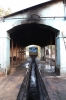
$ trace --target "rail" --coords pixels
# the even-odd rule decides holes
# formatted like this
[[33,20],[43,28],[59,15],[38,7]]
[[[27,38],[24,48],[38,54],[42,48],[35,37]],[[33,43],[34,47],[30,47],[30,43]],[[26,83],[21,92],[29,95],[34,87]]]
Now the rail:
[[[37,65],[38,64],[33,61],[34,62],[30,64],[30,66],[29,70],[26,75],[22,84],[19,92],[17,98],[17,100],[49,100],[49,97],[47,93],[46,88],[42,79],[42,77],[40,73],[39,69]],[[33,84],[33,82],[34,82],[34,83]]]

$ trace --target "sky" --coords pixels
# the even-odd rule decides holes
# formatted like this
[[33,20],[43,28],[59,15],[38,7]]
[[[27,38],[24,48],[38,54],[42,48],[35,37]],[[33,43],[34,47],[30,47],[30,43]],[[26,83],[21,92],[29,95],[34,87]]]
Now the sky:
[[0,0],[0,6],[6,9],[9,8],[11,8],[11,11],[14,12],[27,8],[41,3],[48,1],[51,1],[49,0]]

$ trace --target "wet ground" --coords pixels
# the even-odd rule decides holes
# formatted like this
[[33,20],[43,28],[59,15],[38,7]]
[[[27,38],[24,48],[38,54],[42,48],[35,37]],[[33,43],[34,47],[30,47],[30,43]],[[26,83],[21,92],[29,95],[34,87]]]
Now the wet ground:
[[[51,100],[66,100],[66,76],[57,76],[54,71],[55,71],[55,67],[53,66],[54,67],[49,66],[43,61],[37,61],[37,64],[39,68],[40,74],[41,72],[42,79],[45,85],[48,95],[50,99]],[[26,71],[28,71],[29,66],[28,66],[30,61],[26,62],[28,63],[23,62],[25,63],[22,63],[22,66],[24,67],[20,68],[22,67],[18,68],[13,68],[11,74],[7,76],[8,75],[4,75],[0,77],[0,100],[16,100],[18,94],[22,83],[24,78],[26,74]],[[25,67],[26,64],[26,68]]]
[[[49,100],[49,98],[47,92],[45,88],[45,86],[40,75],[38,68],[35,61],[32,61],[30,68],[30,70],[28,70],[29,75],[28,73],[26,76],[26,80],[22,83],[18,96],[17,100]],[[29,82],[28,83],[28,84],[25,83]],[[28,80],[27,81],[27,79],[28,79]],[[28,88],[25,88],[26,87]]]
[[29,82],[28,95],[28,100],[49,100],[49,98],[47,92],[45,88],[45,86],[40,75],[38,68],[36,64],[37,63],[33,61],[32,64],[31,68],[31,72]]
[[28,100],[39,100],[39,97],[38,86],[36,74],[36,70],[35,66],[36,68],[35,62],[33,62],[31,68],[32,66],[31,71],[29,83],[28,96]]
[[51,100],[66,100],[66,76],[57,76],[55,73],[55,68],[53,65],[52,67],[48,64],[44,62],[46,61],[37,61],[37,64],[39,68],[41,75],[45,85],[48,95],[50,99]]

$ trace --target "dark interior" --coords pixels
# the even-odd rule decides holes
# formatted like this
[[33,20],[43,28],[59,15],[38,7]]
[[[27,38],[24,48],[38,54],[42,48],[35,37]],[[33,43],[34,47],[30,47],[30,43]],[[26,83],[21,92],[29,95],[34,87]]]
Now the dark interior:
[[45,46],[50,45],[51,42],[49,41],[52,41],[52,45],[56,44],[55,43],[55,36],[57,36],[58,30],[55,29],[49,26],[47,26],[42,24],[32,23],[30,24],[26,23],[28,24],[23,24],[15,27],[7,31],[10,33],[11,42],[13,37],[14,45],[15,47],[16,45],[16,43],[21,46],[25,47],[29,45],[36,44],[34,45]]

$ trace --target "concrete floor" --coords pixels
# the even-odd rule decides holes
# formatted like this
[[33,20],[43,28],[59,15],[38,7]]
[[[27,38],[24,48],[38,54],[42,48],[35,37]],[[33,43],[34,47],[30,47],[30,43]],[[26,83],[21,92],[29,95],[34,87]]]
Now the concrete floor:
[[[17,98],[17,96],[19,92],[21,85],[26,74],[26,68],[24,67],[22,67],[22,63],[19,67],[15,68],[11,68],[11,71],[9,75],[4,75],[2,76],[1,74],[0,79],[0,100],[16,100]],[[23,65],[24,65],[24,64],[23,63]]]
[[52,67],[44,62],[45,61],[38,61],[37,64],[38,64],[41,75],[42,78],[44,83],[49,96],[50,100],[66,100],[66,76],[57,76],[55,73],[55,68],[53,65]]

